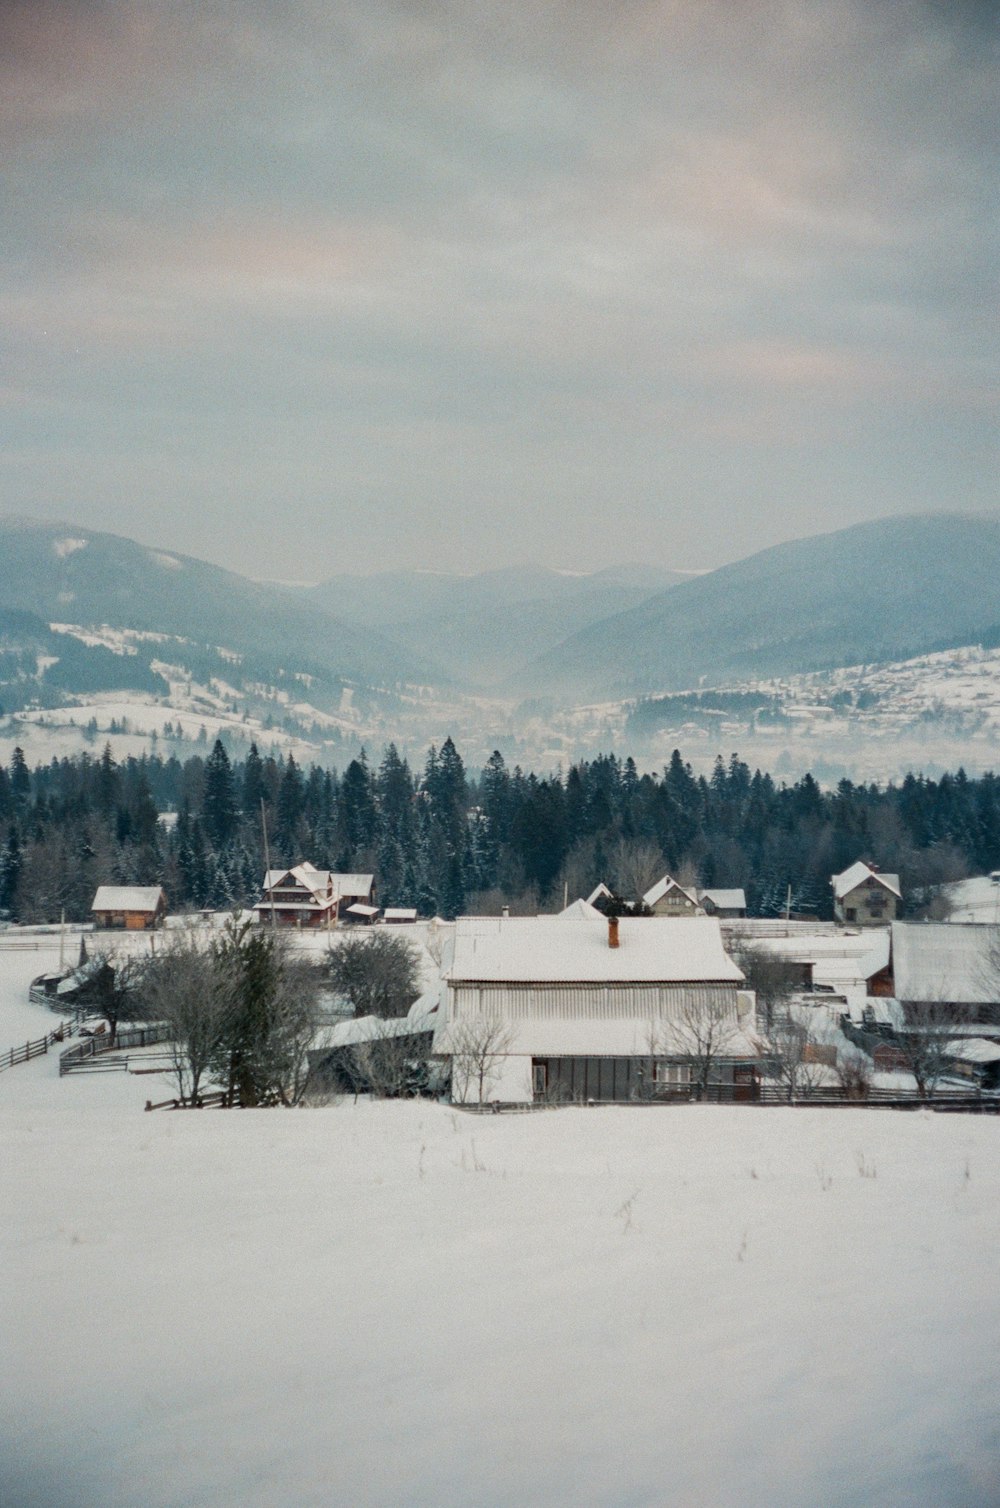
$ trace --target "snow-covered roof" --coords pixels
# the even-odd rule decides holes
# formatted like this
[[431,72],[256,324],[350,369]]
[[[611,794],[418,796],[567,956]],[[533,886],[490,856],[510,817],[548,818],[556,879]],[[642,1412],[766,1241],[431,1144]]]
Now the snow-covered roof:
[[664,875],[659,881],[646,892],[642,898],[645,904],[651,907],[655,906],[671,890],[676,890],[688,899],[693,907],[698,905],[697,897],[694,891],[689,890],[681,886],[669,875]]
[[909,1001],[950,1002],[978,1005],[1000,1003],[1000,926],[978,923],[893,922],[891,930],[894,988],[898,998]]
[[878,872],[859,859],[839,875],[833,876],[831,881],[836,900],[842,899],[859,885],[870,879],[874,879],[897,898],[901,899],[901,893],[898,875]]
[[946,1051],[956,1059],[973,1063],[990,1063],[1000,1061],[1000,1043],[981,1038],[951,1040],[947,1045]]
[[755,931],[727,930],[729,945],[738,951],[742,942],[754,951],[795,962],[814,964],[814,979],[825,982],[858,981],[869,979],[886,967],[889,961],[889,927],[852,932],[841,930],[812,930],[805,924],[793,925],[786,933],[784,927],[771,934]]
[[612,892],[606,884],[602,882],[597,885],[586,899],[588,904],[592,905],[599,899],[613,899]]
[[621,918],[618,927],[619,947],[610,947],[608,922],[603,918],[574,921],[561,917],[461,919],[456,923],[453,958],[447,973],[451,981],[495,982],[741,982],[744,975],[723,948],[718,920],[706,917],[656,918]]
[[265,894],[293,885],[306,890],[316,898],[316,904],[327,903],[331,900],[366,897],[372,892],[373,874],[343,873],[320,870],[305,862],[291,868],[268,870],[265,874],[263,887]]
[[413,1002],[406,1016],[398,1018],[384,1018],[373,1016],[351,1018],[336,1024],[330,1031],[329,1048],[343,1047],[374,1040],[381,1040],[432,1031],[439,1020],[440,989],[436,986]]
[[154,912],[165,899],[164,893],[160,887],[99,886],[96,892],[91,910],[99,912],[112,911]]
[[701,889],[697,891],[697,899],[703,902],[708,899],[717,909],[735,910],[745,910],[747,905],[744,888],[728,888],[726,889]]
[[417,917],[417,908],[387,907],[383,913],[384,919],[388,922],[401,922],[416,921]]
[[593,919],[604,919],[602,914],[593,904],[579,897],[558,914],[561,918],[570,920]]
[[373,917],[377,915],[379,908],[361,903],[354,903],[346,909],[346,915],[354,915],[368,917]]
[[332,872],[331,877],[335,893],[339,898],[358,897],[365,897],[372,893],[374,874],[344,873]]
[[264,876],[264,893],[293,886],[307,890],[316,898],[316,902],[329,899],[331,875],[329,871],[320,871],[310,864],[304,863],[288,869],[268,870]]

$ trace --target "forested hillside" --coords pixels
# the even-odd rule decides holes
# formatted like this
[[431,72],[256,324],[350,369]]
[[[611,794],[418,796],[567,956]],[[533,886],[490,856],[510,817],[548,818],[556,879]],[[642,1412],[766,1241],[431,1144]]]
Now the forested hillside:
[[[696,777],[677,751],[661,773],[640,774],[633,761],[604,756],[548,777],[508,769],[498,753],[472,778],[450,738],[415,772],[390,744],[377,766],[355,759],[340,773],[257,755],[233,764],[220,741],[208,757],[115,759],[82,755],[29,770],[19,750],[0,772],[0,911],[19,922],[86,919],[98,883],[164,884],[172,909],[249,903],[256,897],[264,867],[262,816],[267,820],[272,864],[291,864],[306,859],[320,867],[375,872],[380,904],[413,904],[425,915],[497,910],[502,901],[521,911],[556,908],[603,880],[626,894],[638,894],[666,869],[707,886],[745,886],[751,914],[779,914],[790,897],[793,908],[830,915],[829,876],[861,856],[901,875],[909,905],[925,902],[934,884],[1000,866],[1000,777],[967,778],[962,771],[936,781],[910,775],[898,786],[841,785],[825,793],[809,775],[789,786],[733,758],[706,778]],[[173,822],[158,820],[164,811],[177,812]]]

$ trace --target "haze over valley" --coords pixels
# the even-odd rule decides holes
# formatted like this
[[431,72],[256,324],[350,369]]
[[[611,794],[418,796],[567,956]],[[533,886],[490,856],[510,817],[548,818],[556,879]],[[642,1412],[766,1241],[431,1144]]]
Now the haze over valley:
[[69,525],[0,522],[0,706],[0,748],[24,747],[30,758],[49,758],[110,737],[113,747],[135,753],[165,740],[182,749],[222,734],[232,746],[292,750],[299,761],[341,766],[363,746],[376,750],[391,740],[414,755],[451,735],[474,763],[497,749],[526,767],[549,768],[610,749],[656,766],[677,746],[698,768],[732,752],[780,773],[889,779],[906,769],[989,768],[1000,706],[1000,530],[992,518],[938,514],[862,525],[769,550],[699,576],[632,563],[584,574],[512,567],[467,576],[421,571],[341,576],[307,588],[252,581],[189,556]]

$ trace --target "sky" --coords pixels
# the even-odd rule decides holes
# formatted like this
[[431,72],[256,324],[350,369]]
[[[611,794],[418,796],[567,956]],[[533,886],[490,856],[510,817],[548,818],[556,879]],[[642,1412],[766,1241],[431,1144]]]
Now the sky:
[[579,571],[636,558],[690,571],[709,568],[779,541],[885,515],[998,508],[998,11],[996,0],[442,0],[58,0],[3,0],[0,20],[0,512],[114,531],[258,575],[300,580],[410,566],[469,571],[529,561]]

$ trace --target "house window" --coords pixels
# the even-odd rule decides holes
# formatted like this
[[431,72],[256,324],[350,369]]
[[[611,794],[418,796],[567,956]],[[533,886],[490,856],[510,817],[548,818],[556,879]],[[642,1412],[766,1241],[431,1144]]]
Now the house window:
[[664,1088],[679,1089],[689,1087],[691,1079],[690,1064],[661,1061],[657,1061],[654,1066],[654,1084],[658,1087]]
[[548,1079],[548,1062],[536,1060],[533,1063],[533,1091],[535,1096],[543,1096],[547,1093]]
[[853,922],[857,920],[857,912],[855,907],[848,907],[846,910],[846,920],[849,922]]

